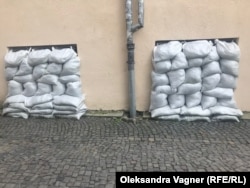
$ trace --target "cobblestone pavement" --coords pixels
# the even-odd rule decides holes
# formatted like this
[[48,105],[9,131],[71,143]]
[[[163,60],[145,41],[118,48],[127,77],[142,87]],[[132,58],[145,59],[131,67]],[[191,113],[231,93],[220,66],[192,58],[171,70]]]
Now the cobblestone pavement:
[[208,123],[198,122],[194,123],[182,122],[168,122],[152,120],[144,120],[140,121],[135,125],[132,123],[123,121],[117,118],[99,118],[89,117],[83,118],[79,121],[66,119],[32,119],[26,120],[0,117],[0,187],[9,188],[22,188],[37,187],[41,188],[52,187],[82,187],[111,188],[115,187],[115,171],[250,171],[250,121],[243,121],[240,123],[223,122],[219,123]]

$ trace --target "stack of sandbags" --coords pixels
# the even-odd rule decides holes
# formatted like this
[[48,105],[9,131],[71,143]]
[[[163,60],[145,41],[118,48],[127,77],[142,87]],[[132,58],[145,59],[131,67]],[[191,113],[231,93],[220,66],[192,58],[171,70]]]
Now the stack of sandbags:
[[[72,48],[57,49],[53,48],[52,51],[48,49],[27,51],[23,50],[15,52],[10,51],[5,55],[6,69],[6,78],[8,82],[8,95],[4,106],[3,115],[18,117],[17,113],[22,113],[26,113],[25,119],[29,115],[37,117],[42,117],[51,118],[58,115],[61,117],[74,117],[78,119],[85,113],[86,109],[82,92],[80,77],[80,59]],[[59,96],[64,96],[63,100],[73,100],[70,97],[78,98],[81,102],[81,106],[75,106],[69,115],[55,108],[54,99]],[[21,103],[23,108],[16,110],[16,104],[13,108],[13,103]],[[17,95],[24,100],[22,101],[13,101],[13,97]],[[21,118],[25,115],[20,114]]]

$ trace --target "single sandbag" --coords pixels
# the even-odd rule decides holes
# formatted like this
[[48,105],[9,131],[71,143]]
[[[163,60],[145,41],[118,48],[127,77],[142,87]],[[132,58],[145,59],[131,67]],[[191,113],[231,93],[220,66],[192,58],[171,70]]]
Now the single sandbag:
[[58,76],[50,74],[46,75],[43,75],[40,79],[36,80],[41,83],[49,84],[53,84],[52,85],[57,83],[58,81]]
[[37,96],[27,97],[25,101],[25,106],[28,107],[32,107],[36,105],[49,102],[53,100],[53,96],[50,94],[44,94],[46,95]]
[[79,97],[83,96],[82,95],[81,82],[71,82],[67,84],[67,88],[65,94],[72,96]]
[[183,52],[179,52],[181,53],[178,53],[172,61],[171,70],[185,69],[188,68],[188,63],[186,57]]
[[206,91],[211,90],[215,88],[216,88],[219,83],[221,78],[221,74],[214,74],[203,78],[202,81],[202,91]]
[[40,96],[38,95],[50,94],[52,90],[52,88],[50,84],[41,83],[37,83],[37,90],[36,95],[37,95]]
[[238,116],[242,116],[243,114],[241,110],[233,108],[231,108],[223,106],[213,106],[215,107],[211,107],[210,110],[212,115],[225,115]]
[[200,116],[184,116],[182,117],[181,117],[180,121],[186,121],[190,122],[197,121],[202,121],[211,122],[211,121],[210,117]]
[[153,91],[151,93],[151,102],[150,106],[149,111],[151,111],[155,109],[160,108],[167,105],[168,104],[167,99],[167,95],[163,93],[157,93]]
[[37,90],[37,86],[36,82],[28,82],[23,85],[24,87],[23,95],[27,96],[25,97],[30,97],[36,94]]
[[12,80],[8,82],[8,96],[10,96],[19,95],[23,93],[23,88],[22,84],[13,80]]
[[21,50],[14,52],[12,50],[10,51],[6,54],[4,58],[6,68],[7,67],[15,67],[19,66],[23,59],[27,57],[29,52],[28,50]]
[[180,114],[180,108],[175,109],[171,109],[169,106],[165,106],[160,108],[159,108],[152,111],[151,112],[151,117],[153,118],[161,116],[177,115]]
[[233,76],[238,77],[239,73],[239,63],[237,61],[231,60],[221,59],[220,62],[221,67],[221,71],[224,73],[229,74]]
[[184,106],[185,102],[185,97],[184,95],[174,94],[173,95],[169,95],[168,98],[169,105],[171,109],[174,109],[179,108],[183,106]]
[[154,71],[158,73],[162,74],[166,73],[171,70],[171,61],[169,60],[164,60],[166,61],[154,62],[153,63]]
[[184,44],[183,45],[183,51],[187,58],[195,58],[204,57],[208,55],[212,49],[212,43],[207,41],[208,40],[199,40],[197,41],[187,42]]
[[83,101],[85,100],[85,96],[83,94],[82,97],[75,97],[67,95],[62,95],[60,96],[54,96],[53,104],[54,103],[56,105],[63,105],[68,106],[66,105],[71,106],[76,107],[76,108],[80,106]]
[[160,116],[156,118],[162,120],[175,121],[180,121],[181,117],[180,119],[180,115],[170,115],[166,116]]
[[223,74],[225,73],[221,74],[221,78],[219,83],[218,86],[218,87],[225,88],[230,88],[235,89],[236,87],[237,80],[236,77],[232,76],[228,74]]
[[200,67],[191,67],[193,68],[186,69],[185,78],[185,83],[192,83],[190,84],[200,83],[201,81],[201,76],[202,72]]
[[60,82],[55,83],[57,84],[52,85],[53,89],[52,95],[54,96],[57,95],[63,95],[64,94],[66,89],[65,85]]
[[5,101],[4,102],[3,106],[6,107],[12,103],[24,103],[26,98],[24,95],[18,94],[20,95],[18,95],[7,97]]
[[16,76],[21,76],[25,75],[32,74],[33,69],[28,63],[28,62],[27,58],[24,58],[21,63],[19,67],[19,69],[16,74]]
[[41,50],[33,50],[29,53],[28,60],[28,61],[31,66],[35,66],[40,64],[44,64],[48,62],[51,52],[51,50],[47,49],[43,49]]
[[219,62],[214,61],[212,62],[207,64],[202,67],[202,77],[206,77],[214,74],[220,74],[221,72],[221,71],[220,67]]
[[238,117],[229,115],[216,115],[218,116],[213,116],[212,121],[225,121],[236,122],[240,122]]
[[79,68],[80,70],[80,58],[78,57],[71,59],[67,62],[64,65],[63,63],[63,68],[61,74],[61,76],[72,75],[80,75]]
[[12,79],[18,82],[23,83],[23,84],[29,82],[34,82],[32,74],[27,74],[29,75],[17,76],[16,76]]
[[17,112],[15,113],[14,111],[13,113],[9,113],[4,116],[7,116],[17,118],[29,119],[27,118],[29,117],[28,113],[22,112]]
[[158,86],[167,85],[169,84],[169,80],[167,74],[160,74],[153,71],[151,72],[152,86],[153,89]]
[[189,68],[194,67],[201,67],[203,63],[203,59],[201,58],[195,58],[193,59],[189,59],[188,62]]
[[225,99],[221,98],[223,99],[218,99],[217,107],[218,106],[223,106],[231,108],[236,108],[237,109],[236,101],[232,98],[230,99]]
[[201,106],[197,106],[190,108],[189,108],[185,106],[184,105],[181,109],[181,113],[179,114],[186,116],[210,116],[211,114],[210,110],[208,109],[203,110]]
[[25,106],[24,102],[19,102],[21,103],[10,103],[8,106],[8,107],[18,109],[19,111],[20,113],[20,111],[23,112],[29,112],[29,108],[25,107]]
[[160,85],[162,86],[158,86],[155,88],[155,92],[158,93],[164,93],[168,95],[174,94],[177,93],[177,89],[174,89],[172,88],[168,85]]
[[50,102],[39,104],[32,107],[33,110],[38,110],[53,109],[54,108],[53,103],[51,100]]
[[216,43],[217,51],[220,57],[224,59],[229,59],[238,61],[240,57],[240,49],[238,45],[234,42],[229,42],[217,40],[215,41]]
[[202,92],[206,95],[218,98],[228,98],[228,99],[232,98],[234,94],[233,89],[225,88],[221,88],[217,87],[217,88],[207,91]]
[[185,96],[186,106],[189,108],[200,105],[202,97],[202,96],[201,92],[199,92],[189,95],[187,95]]
[[47,70],[48,74],[52,74],[59,75],[61,73],[62,69],[62,64],[52,63],[51,63],[47,66]]
[[216,105],[217,103],[217,99],[218,98],[209,96],[203,95],[202,94],[201,105],[203,110],[206,109],[207,109]]
[[68,48],[58,49],[53,48],[52,53],[51,51],[50,59],[49,57],[50,62],[58,63],[61,64],[66,62],[73,58],[75,58],[77,55],[73,49],[72,48]]
[[171,71],[167,73],[170,83],[171,87],[174,89],[178,87],[182,84],[184,83],[185,79],[185,70],[183,69],[178,69],[180,70]]
[[40,78],[44,75],[48,73],[47,70],[47,68],[48,64],[39,64],[41,65],[36,65],[33,70],[33,76],[34,80],[36,80]]
[[184,84],[182,84],[178,89],[178,94],[185,95],[190,95],[195,93],[201,91],[201,87],[202,87],[201,83],[192,84],[186,83]]
[[66,84],[70,82],[75,82],[80,81],[80,77],[76,75],[70,75],[68,76],[63,76],[59,77],[59,81],[64,84]]
[[204,65],[211,62],[215,61],[219,61],[220,58],[217,52],[217,50],[216,46],[213,46],[212,49],[208,55],[209,56],[206,56],[203,60],[203,65]]
[[6,67],[5,72],[5,77],[7,81],[9,81],[13,79],[16,74],[18,70],[18,67]]

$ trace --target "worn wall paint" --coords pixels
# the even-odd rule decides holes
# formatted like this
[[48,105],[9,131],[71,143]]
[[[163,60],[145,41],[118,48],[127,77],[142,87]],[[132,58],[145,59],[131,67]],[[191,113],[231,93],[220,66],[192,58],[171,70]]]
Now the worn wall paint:
[[[82,61],[81,71],[81,75],[84,91],[87,99],[86,103],[90,109],[100,109],[109,110],[128,109],[127,63],[125,9],[124,11],[125,0],[43,0],[34,0],[30,1],[24,0],[0,0],[0,21],[1,25],[0,36],[0,55],[2,62],[0,65],[0,84],[2,89],[0,91],[0,101],[3,101],[7,93],[7,84],[4,77],[4,68],[3,57],[7,50],[7,46],[30,45],[42,45],[76,43],[78,46],[78,51]],[[248,87],[250,80],[249,68],[248,63],[250,56],[247,49],[250,49],[250,39],[249,35],[250,23],[248,19],[250,15],[248,8],[250,5],[250,0],[188,0],[159,0],[155,1],[151,0],[145,0],[145,27],[141,30],[135,33],[134,38],[136,45],[135,57],[136,65],[136,86],[137,110],[143,111],[148,109],[150,96],[151,84],[150,73],[152,69],[151,61],[153,48],[155,40],[186,39],[220,38],[231,37],[240,37],[239,43],[242,53],[240,64],[240,76],[238,80],[238,87],[235,94],[236,101],[241,109],[250,111],[250,87]]]

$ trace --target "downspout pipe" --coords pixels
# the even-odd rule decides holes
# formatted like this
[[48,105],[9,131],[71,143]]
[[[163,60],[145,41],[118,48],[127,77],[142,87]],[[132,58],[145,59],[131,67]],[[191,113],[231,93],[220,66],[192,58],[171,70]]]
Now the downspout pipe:
[[144,24],[144,0],[138,0],[138,23],[134,25],[133,24],[133,17],[132,4],[132,0],[126,0],[126,18],[127,38],[127,42],[128,58],[127,65],[128,63],[129,89],[129,112],[130,118],[135,119],[136,117],[136,105],[135,86],[135,74],[134,63],[135,65],[134,58],[134,53],[135,45],[133,41],[133,33],[137,31],[142,28],[143,28]]

